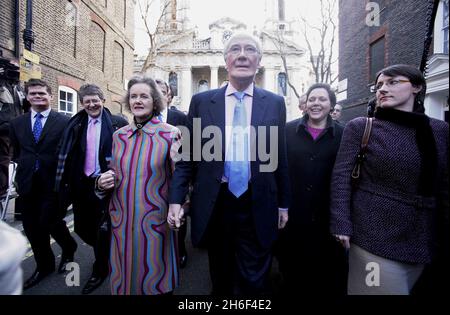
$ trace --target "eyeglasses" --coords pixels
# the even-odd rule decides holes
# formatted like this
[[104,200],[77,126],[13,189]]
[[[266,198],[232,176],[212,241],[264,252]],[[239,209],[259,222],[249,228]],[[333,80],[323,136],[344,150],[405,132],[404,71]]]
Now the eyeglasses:
[[399,84],[402,83],[406,83],[411,81],[404,79],[391,79],[384,82],[378,82],[377,84],[370,87],[370,91],[373,93],[377,92],[378,90],[382,88],[384,84],[389,88],[391,88],[395,87]]
[[232,46],[228,51],[227,53],[232,55],[235,56],[239,55],[242,51],[243,50],[245,55],[248,56],[252,56],[258,54],[258,51],[256,47],[252,46],[241,47],[239,46]]
[[103,101],[99,99],[86,99],[82,101],[82,103],[85,107],[86,106],[92,103],[92,104],[96,105],[101,103]]

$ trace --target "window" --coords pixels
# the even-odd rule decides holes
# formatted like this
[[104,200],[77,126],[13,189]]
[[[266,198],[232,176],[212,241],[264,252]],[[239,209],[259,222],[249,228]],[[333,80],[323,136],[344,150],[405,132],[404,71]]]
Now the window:
[[450,53],[449,52],[449,2],[450,1],[447,0],[443,1],[443,52],[446,54]]
[[92,20],[90,27],[90,33],[89,31],[90,39],[90,64],[94,67],[104,72],[104,64],[105,42],[105,32],[101,26],[93,21]]
[[126,0],[123,0],[123,12],[124,10],[123,15],[123,25],[125,29],[126,27],[126,23],[127,19],[126,14],[127,16],[127,7]]
[[385,38],[383,37],[376,41],[371,44],[370,45],[370,82],[374,82],[375,81],[375,77],[377,72],[384,68],[385,64]]
[[172,91],[172,97],[177,96],[178,96],[178,78],[176,73],[174,72],[170,72],[169,77],[169,85]]
[[64,86],[59,86],[58,93],[59,97],[58,102],[58,110],[59,112],[71,117],[72,116],[76,114],[77,110],[77,92],[71,88]]
[[115,79],[120,82],[123,82],[124,74],[124,48],[118,42],[114,42],[114,49],[113,53],[114,59],[114,71],[113,75],[114,79]]
[[125,26],[126,7],[126,1],[124,0],[116,0],[114,3],[115,17],[116,15],[117,21],[123,22],[121,23]]
[[64,35],[59,37],[59,44],[63,47],[65,47],[65,51],[70,52],[76,58],[76,43],[77,27],[79,23],[79,13],[77,7],[71,2],[67,2],[65,8],[66,15],[65,22],[60,29]]
[[285,96],[287,96],[287,78],[286,73],[279,73],[278,76],[278,95]]

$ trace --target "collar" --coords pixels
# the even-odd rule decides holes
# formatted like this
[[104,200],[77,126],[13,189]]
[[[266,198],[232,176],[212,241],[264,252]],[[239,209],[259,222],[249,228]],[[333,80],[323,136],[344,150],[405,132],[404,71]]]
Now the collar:
[[135,123],[133,119],[129,125],[130,127],[130,131],[129,129],[128,136],[129,138],[135,134],[138,130],[141,130],[146,133],[152,135],[155,133],[154,127],[159,124],[162,124],[156,116],[153,116],[142,128],[138,128]]
[[168,114],[168,107],[165,107],[163,111],[160,112],[160,114],[163,118],[167,118]]
[[[335,126],[336,122],[334,121],[333,120],[329,114],[327,117],[327,121],[326,125],[324,129],[328,129],[328,132],[331,132],[331,134],[334,138],[335,134]],[[306,114],[301,118],[300,118],[296,128],[296,133],[298,133],[301,127],[304,130],[308,129],[307,128],[307,121],[309,120],[309,116],[310,115]]]
[[103,110],[102,110],[99,116],[95,118],[92,117],[88,115],[88,124],[94,119],[95,119],[99,122],[103,121],[102,120]]
[[422,113],[410,112],[399,110],[393,108],[389,108],[377,107],[374,116],[377,119],[389,121],[393,122],[397,124],[402,125],[413,128],[417,128],[429,125],[429,120],[428,116]]
[[[48,108],[48,109],[39,113],[45,118],[47,118],[50,113],[51,109],[52,108]],[[31,107],[31,114],[33,119],[34,119],[36,115],[39,112],[37,112],[33,109]]]
[[[225,93],[226,96],[230,96],[232,95],[236,92],[238,92],[238,91],[230,82],[227,86]],[[243,92],[246,94],[244,95],[248,95],[252,97],[253,97],[254,87],[254,83],[251,83]]]

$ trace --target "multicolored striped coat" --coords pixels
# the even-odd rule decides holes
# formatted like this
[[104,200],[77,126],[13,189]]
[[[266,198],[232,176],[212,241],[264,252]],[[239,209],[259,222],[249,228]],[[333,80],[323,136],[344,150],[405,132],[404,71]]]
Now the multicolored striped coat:
[[178,259],[175,232],[169,228],[167,222],[169,182],[174,168],[173,158],[180,146],[180,132],[174,127],[168,124],[160,122],[157,118],[153,118],[141,130],[133,123],[120,129],[113,134],[113,142],[111,167],[116,173],[116,184],[112,197],[109,209],[112,226],[111,253],[110,259],[111,271],[110,277],[112,294],[118,294],[149,295],[167,293],[175,289],[179,282]]

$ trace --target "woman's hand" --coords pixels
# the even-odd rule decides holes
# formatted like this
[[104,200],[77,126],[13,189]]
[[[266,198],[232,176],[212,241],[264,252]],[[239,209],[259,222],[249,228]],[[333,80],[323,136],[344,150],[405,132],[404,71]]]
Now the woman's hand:
[[167,221],[168,224],[171,229],[178,230],[181,225],[184,224],[185,219],[184,216],[184,210],[181,206],[180,204],[170,204],[169,207]]
[[104,190],[109,190],[114,188],[115,184],[115,174],[113,170],[108,170],[108,171],[100,175],[100,176],[98,180],[98,185],[99,189]]
[[334,235],[336,239],[336,241],[340,242],[342,246],[346,249],[349,249],[350,247],[350,236],[344,235]]

